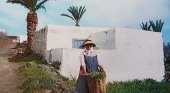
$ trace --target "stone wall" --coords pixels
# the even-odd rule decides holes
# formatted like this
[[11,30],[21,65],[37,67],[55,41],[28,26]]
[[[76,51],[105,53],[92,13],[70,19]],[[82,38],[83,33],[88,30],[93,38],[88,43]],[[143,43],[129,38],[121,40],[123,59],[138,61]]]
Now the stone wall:
[[46,27],[38,31],[36,31],[35,35],[34,39],[35,37],[34,48],[34,52],[41,55],[45,57],[47,46],[47,28]]

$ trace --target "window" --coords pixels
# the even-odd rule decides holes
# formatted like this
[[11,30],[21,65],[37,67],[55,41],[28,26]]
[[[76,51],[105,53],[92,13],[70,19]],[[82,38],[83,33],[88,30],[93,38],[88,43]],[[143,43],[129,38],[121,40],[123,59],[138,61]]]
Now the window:
[[72,43],[72,47],[75,48],[81,48],[82,43],[83,45],[84,39],[73,39]]

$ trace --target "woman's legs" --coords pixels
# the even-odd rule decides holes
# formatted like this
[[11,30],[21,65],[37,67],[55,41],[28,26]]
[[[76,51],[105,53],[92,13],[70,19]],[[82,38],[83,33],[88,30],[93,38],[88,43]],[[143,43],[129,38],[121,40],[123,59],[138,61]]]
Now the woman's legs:
[[86,81],[85,76],[79,75],[77,82],[76,89],[76,91],[74,92],[79,93],[89,93],[89,91],[88,86]]

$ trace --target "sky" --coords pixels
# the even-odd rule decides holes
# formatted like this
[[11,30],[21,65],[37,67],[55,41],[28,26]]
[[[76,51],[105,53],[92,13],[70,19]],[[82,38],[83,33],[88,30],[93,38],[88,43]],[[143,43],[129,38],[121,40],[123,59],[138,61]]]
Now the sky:
[[[162,31],[164,42],[166,43],[170,42],[170,1],[168,0],[50,0],[45,4],[46,10],[42,9],[37,11],[39,22],[37,29],[38,30],[44,27],[49,24],[63,25],[74,26],[75,22],[72,20],[68,18],[59,15],[63,13],[68,13],[67,9],[71,6],[85,6],[87,10],[83,16],[80,22],[80,26],[85,27],[96,27],[117,28],[126,28],[141,29],[139,25],[143,22],[147,22],[150,20],[156,21],[161,19],[164,23]],[[20,36],[26,35],[27,31],[26,30],[26,17],[29,10],[18,4],[16,4],[6,3],[7,0],[1,0],[0,5],[0,29],[5,30],[8,35],[22,35]]]

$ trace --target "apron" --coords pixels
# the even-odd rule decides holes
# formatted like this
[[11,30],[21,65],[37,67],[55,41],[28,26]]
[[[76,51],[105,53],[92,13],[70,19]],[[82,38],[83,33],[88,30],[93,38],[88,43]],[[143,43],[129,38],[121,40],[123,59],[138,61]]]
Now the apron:
[[[88,56],[84,55],[85,65],[86,63],[86,68],[88,73],[95,71],[99,70],[98,69],[98,62],[97,55],[95,56]],[[89,93],[89,91],[88,87],[87,82],[84,75],[80,75],[80,73],[77,81],[76,90],[76,92],[74,93]],[[82,69],[80,66],[80,71]]]

